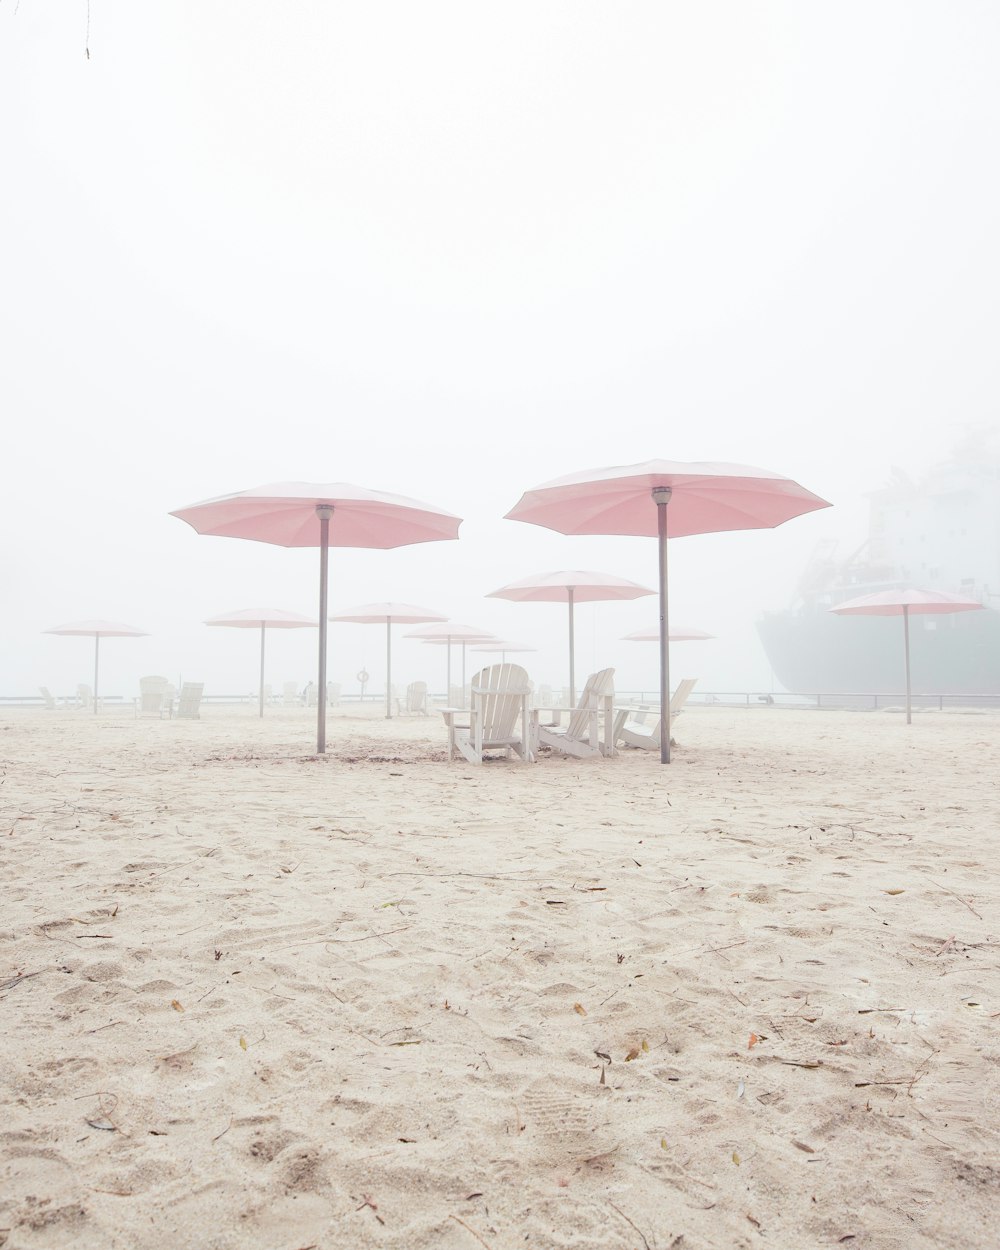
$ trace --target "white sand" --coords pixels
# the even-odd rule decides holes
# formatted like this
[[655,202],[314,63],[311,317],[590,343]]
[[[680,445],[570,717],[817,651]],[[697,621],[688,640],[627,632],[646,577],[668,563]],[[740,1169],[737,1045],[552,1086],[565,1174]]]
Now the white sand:
[[391,721],[332,716],[328,757],[315,759],[312,714],[279,710],[266,718],[209,708],[198,723],[20,710],[0,713],[0,1095],[0,1244],[8,1249],[72,1247],[327,1250],[337,1247],[713,1250],[734,1247],[995,1247],[1000,1241],[1000,792],[1000,716],[925,712],[908,728],[900,714],[688,708],[675,730],[681,743],[669,768],[642,752],[590,764],[546,756],[535,765],[446,763],[441,719]]

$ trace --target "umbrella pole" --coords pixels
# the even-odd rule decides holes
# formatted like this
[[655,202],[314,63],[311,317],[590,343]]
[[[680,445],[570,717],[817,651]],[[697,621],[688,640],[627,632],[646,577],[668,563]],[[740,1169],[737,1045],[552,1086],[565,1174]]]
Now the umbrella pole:
[[568,591],[569,637],[569,682],[570,692],[569,707],[575,707],[575,648],[574,625],[574,588],[569,586]]
[[316,511],[320,521],[320,586],[318,679],[319,689],[317,693],[317,754],[326,753],[326,668],[328,568],[329,527],[334,508],[332,505],[317,505]]
[[391,702],[391,618],[387,616],[386,626],[387,638],[387,660],[386,665],[387,669],[386,682],[386,719],[392,719]]
[[910,666],[909,627],[909,610],[908,605],[904,603],[903,608],[904,649],[906,695],[906,723],[911,725],[911,689]]
[[98,707],[98,686],[99,664],[99,647],[100,635],[95,633],[95,657],[94,678],[93,711],[96,716]]
[[262,719],[264,715],[264,686],[265,664],[265,633],[266,625],[262,620],[261,625],[260,669],[259,690],[259,715]]
[[671,488],[657,487],[652,490],[652,497],[657,506],[658,516],[660,631],[659,644],[660,658],[660,742],[661,764],[670,763],[670,727],[668,615],[668,589],[667,568],[668,564],[667,541],[667,505],[671,497]]

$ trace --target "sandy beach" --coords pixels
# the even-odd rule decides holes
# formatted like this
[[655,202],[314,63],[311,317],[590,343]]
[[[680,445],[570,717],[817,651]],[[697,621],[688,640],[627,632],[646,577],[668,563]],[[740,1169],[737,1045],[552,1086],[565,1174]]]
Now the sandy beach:
[[198,722],[20,710],[0,712],[2,768],[0,839],[0,1244],[7,1250],[308,1248],[710,1250],[721,1247],[993,1248],[1000,1188],[1000,883],[996,871],[1000,807],[997,713],[920,712],[909,729],[898,712],[810,712],[689,707],[677,724],[673,764],[637,751],[593,763],[546,755],[535,764],[447,762],[442,719],[330,714],[328,756],[314,757],[314,718],[304,710],[206,709]]

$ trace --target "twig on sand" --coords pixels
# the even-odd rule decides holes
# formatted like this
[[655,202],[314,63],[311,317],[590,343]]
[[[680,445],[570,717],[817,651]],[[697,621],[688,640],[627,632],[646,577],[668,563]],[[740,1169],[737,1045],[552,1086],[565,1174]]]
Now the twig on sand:
[[649,1243],[646,1237],[634,1222],[613,1202],[609,1199],[609,1204],[638,1234],[642,1240],[644,1246],[649,1250]]
[[0,982],[0,993],[11,990],[24,981],[42,974],[46,969],[42,969],[34,972],[19,974]]
[[233,1123],[233,1118],[231,1114],[230,1120],[225,1129],[211,1139],[213,1144],[229,1131]]
[[946,886],[929,876],[929,874],[924,874],[931,882],[960,901],[978,918],[982,920],[982,916],[969,902],[960,895]]
[[490,1250],[489,1243],[485,1241],[483,1237],[467,1223],[458,1216],[452,1213],[450,1217],[461,1225],[474,1236],[479,1243]]

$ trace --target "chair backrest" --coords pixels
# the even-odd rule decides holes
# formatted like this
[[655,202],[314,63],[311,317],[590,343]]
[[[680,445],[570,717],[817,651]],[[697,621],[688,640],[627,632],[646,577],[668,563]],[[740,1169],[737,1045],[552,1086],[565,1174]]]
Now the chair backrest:
[[176,714],[178,718],[190,718],[195,719],[200,717],[200,705],[204,688],[204,683],[184,682],[180,692]]
[[77,689],[77,702],[78,706],[89,709],[93,706],[93,692],[89,685],[83,684],[78,684]]
[[527,672],[521,666],[503,663],[485,668],[472,678],[471,695],[473,707],[480,719],[483,742],[513,737],[515,724],[522,709],[522,700],[530,693],[531,685]]
[[166,678],[162,676],[145,676],[140,679],[140,713],[149,714],[159,714],[162,708],[168,683]]
[[669,707],[671,720],[681,711],[698,679],[684,679],[678,685],[670,701]]
[[48,709],[56,709],[57,705],[56,700],[47,687],[39,687],[39,690],[44,700],[45,706]]
[[423,681],[410,682],[407,688],[405,709],[407,713],[416,714],[427,714],[427,684]]
[[285,682],[283,685],[283,704],[286,706],[298,704],[300,699],[298,682],[292,682]]
[[327,702],[329,706],[338,706],[340,702],[341,690],[342,688],[341,683],[337,683],[332,681],[328,681],[327,686]]
[[576,706],[570,715],[566,736],[572,739],[583,739],[589,735],[592,714],[600,709],[602,700],[613,699],[614,689],[613,681],[615,668],[607,668],[591,675],[587,680]]

